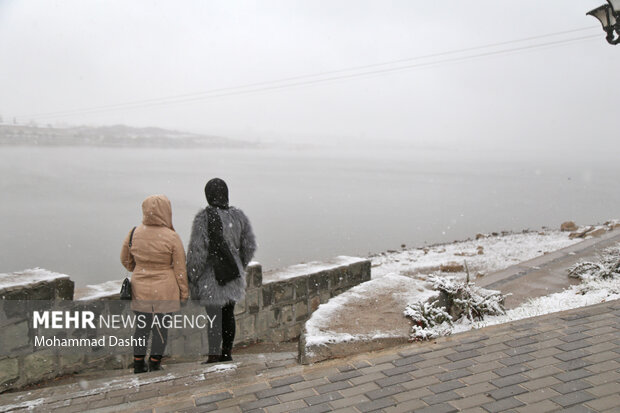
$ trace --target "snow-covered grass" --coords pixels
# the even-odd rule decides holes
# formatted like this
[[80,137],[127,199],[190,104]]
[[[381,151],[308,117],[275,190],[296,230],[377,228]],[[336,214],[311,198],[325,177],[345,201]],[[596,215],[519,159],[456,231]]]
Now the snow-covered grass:
[[[483,236],[476,240],[469,240],[422,248],[382,254],[370,257],[372,262],[372,279],[353,288],[319,306],[307,322],[305,331],[306,347],[335,343],[375,339],[381,337],[395,337],[393,326],[387,325],[379,331],[367,331],[363,334],[353,332],[333,331],[332,323],[355,302],[359,302],[383,294],[393,294],[403,302],[402,311],[409,303],[424,302],[438,294],[437,290],[433,288],[427,277],[440,272],[442,266],[460,267],[466,261],[473,278],[476,274],[487,274],[571,245],[581,241],[569,239],[566,232],[547,230],[543,232],[527,232],[494,236]],[[465,278],[465,272],[459,271],[450,274],[460,278]]]
[[348,306],[352,301],[363,300],[383,293],[394,294],[404,303],[418,299],[429,298],[437,293],[426,288],[417,280],[397,274],[389,274],[379,279],[371,280],[354,287],[346,292],[330,299],[327,303],[321,304],[306,323],[306,331],[305,335],[307,347],[326,344],[382,338],[396,336],[387,325],[383,331],[373,332],[369,334],[354,334],[332,331],[330,327],[333,317]]
[[[372,278],[379,278],[387,274],[393,273],[411,275],[419,274],[423,276],[437,272],[441,266],[450,263],[462,264],[466,261],[473,278],[476,274],[486,274],[504,269],[510,266],[574,244],[582,239],[569,239],[566,232],[545,230],[541,232],[530,232],[484,237],[477,240],[469,240],[416,249],[411,249],[394,253],[385,253],[372,257]],[[459,271],[460,275],[464,275],[464,271]]]
[[[505,314],[486,316],[478,320],[469,319],[465,317],[454,323],[447,320],[430,327],[424,331],[425,338],[429,338],[461,332],[479,328],[572,309],[614,300],[620,299],[620,245],[605,249],[596,262],[582,262],[570,269],[570,273],[582,280],[581,284],[571,286],[560,292],[541,297],[531,298],[519,307],[506,311]],[[412,339],[420,338],[421,336],[412,335]]]

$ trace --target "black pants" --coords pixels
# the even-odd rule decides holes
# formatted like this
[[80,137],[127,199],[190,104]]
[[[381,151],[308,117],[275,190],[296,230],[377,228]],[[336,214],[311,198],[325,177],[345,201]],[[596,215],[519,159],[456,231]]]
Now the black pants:
[[[167,314],[157,313],[146,313],[134,311],[137,317],[136,329],[133,337],[137,342],[143,344],[134,345],[134,357],[144,357],[146,354],[149,336],[152,335],[151,350],[151,357],[161,359],[165,349],[167,342],[168,329],[163,326],[162,318]],[[155,325],[153,325],[153,320],[156,319]]]
[[[231,355],[231,353],[236,331],[236,327],[234,313],[235,302],[230,302],[222,307],[221,308],[221,330],[214,328],[210,328],[208,331],[209,347],[209,355],[226,354]],[[210,307],[206,307],[207,311],[209,311]],[[220,350],[220,345],[221,347],[221,353]]]

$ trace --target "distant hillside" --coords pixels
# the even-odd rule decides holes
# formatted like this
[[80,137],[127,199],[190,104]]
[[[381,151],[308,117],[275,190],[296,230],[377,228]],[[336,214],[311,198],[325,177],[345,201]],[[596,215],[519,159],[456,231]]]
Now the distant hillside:
[[204,147],[235,148],[253,146],[251,143],[214,136],[196,134],[163,129],[154,127],[136,128],[123,125],[96,127],[76,127],[58,128],[12,125],[0,125],[0,145],[81,146],[130,147],[164,147],[169,148],[192,147]]

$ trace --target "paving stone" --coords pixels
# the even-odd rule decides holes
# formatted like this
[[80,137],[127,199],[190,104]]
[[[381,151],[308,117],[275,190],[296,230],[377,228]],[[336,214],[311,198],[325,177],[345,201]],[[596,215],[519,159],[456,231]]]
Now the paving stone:
[[409,400],[404,402],[398,402],[397,405],[383,409],[383,413],[404,413],[417,412],[422,408],[428,406],[424,402],[418,399]]
[[521,355],[504,358],[499,360],[499,364],[500,363],[506,366],[510,366],[527,362],[535,359],[534,357],[528,354],[523,354]]
[[510,340],[505,342],[506,345],[510,347],[519,347],[537,343],[537,340],[531,337],[524,337],[514,340]]
[[595,363],[606,362],[604,361],[615,360],[619,358],[619,354],[613,351],[606,351],[604,352],[598,353],[585,357],[586,360]]
[[424,397],[434,395],[428,388],[421,387],[423,388],[418,388],[395,394],[391,396],[399,403],[410,400],[415,399],[420,400]]
[[418,370],[418,369],[415,365],[411,364],[412,365],[405,365],[384,370],[383,371],[382,373],[387,376],[399,375],[399,374],[411,372]]
[[366,367],[370,367],[371,365],[368,361],[362,360],[361,361],[357,361],[353,363],[353,367],[356,369],[360,369]]
[[587,389],[592,387],[592,385],[582,380],[576,380],[567,382],[555,385],[550,388],[562,394],[566,394],[572,392]]
[[196,406],[199,406],[205,404],[213,403],[231,398],[232,398],[232,394],[230,392],[226,391],[227,392],[221,392],[206,396],[196,398],[195,401]]
[[514,347],[512,348],[508,347],[504,350],[502,352],[511,357],[530,353],[534,352],[538,350],[535,346],[521,346],[519,347]]
[[415,389],[435,384],[439,382],[439,381],[436,377],[432,376],[425,376],[427,377],[417,378],[408,382],[405,382],[401,384],[401,385],[407,389]]
[[532,379],[536,379],[542,377],[546,377],[546,376],[558,374],[563,372],[563,371],[553,366],[545,366],[536,369],[524,372],[523,374],[528,377]]
[[263,409],[267,413],[282,413],[289,412],[307,407],[306,403],[302,400],[295,400],[276,405],[270,406]]
[[453,390],[458,394],[463,397],[469,397],[481,393],[487,393],[498,388],[493,385],[493,384],[486,382],[476,384],[461,388]]
[[449,372],[438,374],[436,376],[439,380],[443,381],[447,381],[457,379],[464,377],[469,376],[473,374],[470,370],[466,369],[462,369],[458,370],[450,371]]
[[588,392],[598,397],[606,396],[615,393],[620,394],[620,382],[610,382],[605,384],[590,388],[588,388]]
[[518,364],[508,367],[501,368],[499,369],[493,370],[493,372],[503,377],[505,376],[509,376],[524,372],[530,370],[531,370],[531,368],[522,364]]
[[491,380],[501,377],[491,371],[484,371],[480,373],[474,373],[473,375],[461,378],[460,381],[470,385],[482,382],[487,382]]
[[590,338],[590,336],[582,333],[581,332],[577,332],[577,333],[570,334],[559,338],[563,341],[566,342],[575,342],[582,341],[586,339]]
[[591,353],[587,351],[582,349],[581,349],[576,350],[563,352],[557,353],[559,354],[554,355],[554,357],[564,362],[576,359],[581,359],[591,354]]
[[459,410],[462,410],[473,407],[478,406],[494,401],[491,397],[482,393],[480,393],[469,397],[451,401],[447,403],[453,406]]
[[614,360],[610,360],[608,361],[591,365],[587,366],[586,368],[591,371],[595,373],[599,373],[607,371],[615,370],[620,368],[620,363]]
[[453,361],[457,361],[465,359],[473,358],[477,356],[480,356],[480,353],[476,350],[468,350],[470,351],[457,352],[450,354],[446,355],[445,357],[450,360]]
[[544,400],[539,402],[527,405],[522,407],[516,408],[516,411],[520,413],[543,413],[550,412],[558,410],[561,407],[550,400]]
[[489,392],[490,395],[493,399],[498,400],[528,392],[526,389],[518,385],[511,385],[513,386],[508,386],[500,388],[496,390]]
[[414,364],[419,368],[417,369],[424,369],[430,367],[437,367],[442,366],[449,363],[453,363],[453,362],[444,357],[440,357],[438,358],[425,360]]
[[492,413],[504,411],[517,407],[525,405],[520,401],[513,397],[509,397],[493,402],[482,405],[482,408]]
[[364,374],[357,370],[353,370],[341,373],[328,377],[329,382],[335,382],[339,381],[348,380],[352,378],[361,376]]
[[397,375],[380,379],[376,380],[375,383],[382,387],[385,387],[413,380],[413,379],[409,374],[405,373],[403,374]]
[[342,409],[342,408],[355,406],[355,405],[370,401],[364,394],[358,394],[353,396],[348,397],[344,397],[340,399],[332,401],[328,403],[333,409]]
[[233,393],[234,397],[242,396],[247,394],[254,393],[254,392],[272,388],[266,383],[257,383],[251,385],[240,387],[233,390]]
[[328,402],[344,398],[340,393],[336,392],[331,392],[323,394],[312,396],[305,398],[304,401],[310,406]]
[[296,376],[292,376],[279,379],[273,380],[269,382],[270,384],[273,388],[292,384],[301,382],[305,380],[303,376],[299,375],[294,375]]
[[407,390],[400,385],[393,385],[395,386],[386,387],[379,389],[370,391],[364,394],[371,400],[375,400],[383,398],[398,393],[404,392]]
[[454,349],[458,352],[463,352],[478,349],[482,346],[477,342],[472,342],[474,343],[468,343],[457,346]]
[[584,367],[588,367],[592,365],[592,363],[582,359],[576,359],[568,361],[559,363],[553,365],[557,368],[561,370],[567,371],[584,368]]
[[578,370],[573,370],[554,375],[557,378],[564,382],[572,381],[591,376],[593,375],[593,373],[585,369],[576,369]]
[[454,400],[461,398],[461,396],[453,391],[449,391],[429,396],[423,397],[422,400],[429,405],[437,404]]
[[575,341],[566,343],[556,346],[559,349],[563,351],[569,351],[576,350],[578,349],[591,347],[590,343],[584,340],[579,340],[581,341]]
[[531,391],[552,386],[553,385],[561,383],[557,378],[551,376],[547,376],[536,380],[531,380],[521,383],[521,385]]
[[515,375],[503,377],[496,379],[491,380],[490,383],[499,388],[510,386],[526,382],[530,379],[520,374],[515,374]]
[[425,360],[422,356],[418,355],[413,355],[411,356],[397,359],[393,361],[392,362],[393,365],[398,367],[412,364]]
[[319,378],[317,378],[312,380],[308,380],[290,385],[295,391],[302,390],[308,388],[314,387],[329,383],[327,379],[323,377]]
[[460,361],[445,363],[446,364],[441,364],[438,366],[448,371],[455,370],[470,367],[474,365],[478,366],[480,364],[476,364],[476,362],[472,359],[465,359]]
[[318,405],[312,406],[297,410],[294,411],[297,413],[322,413],[332,411],[331,407],[327,404],[320,404]]
[[283,402],[288,402],[290,401],[304,399],[304,398],[316,395],[316,393],[313,388],[309,388],[303,390],[287,393],[280,395],[277,396],[278,399]]
[[364,375],[350,379],[349,382],[355,386],[369,382],[381,379],[386,377],[383,373],[379,372],[375,372],[377,373],[373,373],[365,375]]
[[576,391],[578,392],[573,392],[552,398],[551,400],[556,403],[564,407],[568,407],[576,404],[585,402],[596,398],[591,394],[586,391]]
[[431,375],[439,374],[445,372],[445,371],[437,366],[433,366],[435,367],[430,367],[423,369],[416,370],[409,373],[415,378],[419,378],[424,377]]
[[286,393],[293,392],[293,389],[288,385],[284,386],[282,386],[274,388],[262,390],[256,392],[256,395],[258,399],[266,398],[274,396],[277,396]]
[[340,381],[338,382],[332,383],[319,386],[315,387],[315,389],[319,394],[328,393],[330,392],[348,388],[353,387],[348,383],[344,381]]
[[452,413],[457,411],[457,409],[447,403],[440,403],[442,404],[438,404],[420,409],[415,411],[417,412],[415,413]]
[[345,397],[350,397],[356,395],[366,393],[375,390],[379,390],[380,388],[375,382],[364,383],[364,384],[345,389],[338,391]]
[[361,403],[355,407],[361,412],[369,412],[377,410],[396,405],[395,400],[389,397],[386,397],[374,400],[369,402]]
[[448,380],[450,381],[445,381],[428,387],[429,390],[436,394],[451,390],[457,389],[458,388],[465,387],[466,385],[458,380]]
[[528,405],[540,402],[540,401],[553,398],[561,394],[549,388],[543,388],[534,391],[530,391],[516,396],[516,398]]
[[614,409],[616,411],[620,410],[620,394],[616,393],[611,395],[593,400],[587,402],[586,405],[598,411],[604,411]]
[[270,397],[266,398],[260,399],[257,400],[240,404],[240,407],[244,412],[249,410],[258,409],[274,405],[279,404],[279,401],[274,397]]

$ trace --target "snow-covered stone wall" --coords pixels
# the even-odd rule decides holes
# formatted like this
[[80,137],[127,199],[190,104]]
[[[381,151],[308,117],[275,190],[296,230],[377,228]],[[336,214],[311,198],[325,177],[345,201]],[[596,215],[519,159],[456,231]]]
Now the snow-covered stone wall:
[[38,268],[7,274],[0,274],[0,348],[2,352],[0,356],[0,392],[13,388],[55,377],[63,374],[63,363],[58,356],[47,351],[32,351],[31,341],[33,336],[28,317],[30,312],[27,304],[56,300],[72,300],[74,292],[74,282],[70,280],[69,276],[52,272]]
[[[64,353],[48,349],[37,351],[32,339],[39,334],[28,317],[33,313],[30,309],[32,303],[48,300],[73,300],[73,304],[98,313],[115,313],[114,304],[119,297],[120,281],[112,281],[75,290],[69,276],[38,269],[16,273],[0,275],[0,350],[0,392],[63,375],[93,369],[104,369],[127,368],[131,366],[131,348],[124,354],[110,354],[95,346],[78,354]],[[260,264],[252,263],[247,270],[247,290],[245,300],[237,304],[235,309],[237,327],[235,345],[257,342],[282,342],[295,339],[299,336],[305,323],[318,306],[333,297],[371,278],[371,263],[367,259],[348,257],[338,257],[327,262],[317,262],[302,264],[263,274]],[[208,351],[206,331],[198,330],[189,334],[182,334],[172,329],[169,333],[166,355],[173,357],[167,360],[190,361],[201,357]],[[68,329],[61,332],[68,337],[81,337],[87,335],[84,330]],[[8,301],[20,300],[26,308],[16,312],[14,302],[9,306]],[[205,311],[192,305],[185,308],[180,312]]]

